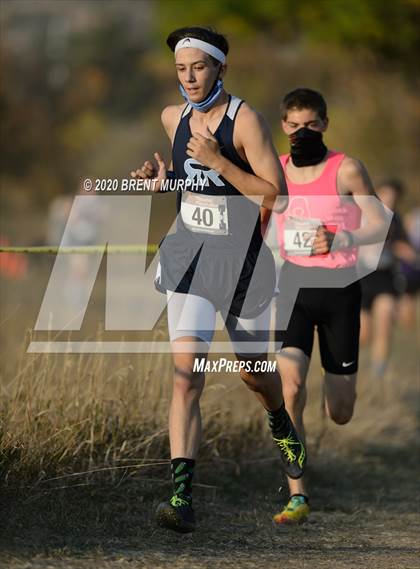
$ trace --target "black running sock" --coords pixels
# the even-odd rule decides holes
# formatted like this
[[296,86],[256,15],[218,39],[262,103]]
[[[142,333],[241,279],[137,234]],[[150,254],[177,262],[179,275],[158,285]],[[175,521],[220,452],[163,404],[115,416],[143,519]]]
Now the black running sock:
[[270,429],[271,429],[273,437],[280,438],[287,437],[290,432],[290,423],[291,421],[283,403],[279,409],[275,411],[267,411]]
[[194,470],[195,460],[187,458],[175,458],[171,460],[171,473],[174,489],[174,494],[181,496],[189,501],[192,501],[192,481]]

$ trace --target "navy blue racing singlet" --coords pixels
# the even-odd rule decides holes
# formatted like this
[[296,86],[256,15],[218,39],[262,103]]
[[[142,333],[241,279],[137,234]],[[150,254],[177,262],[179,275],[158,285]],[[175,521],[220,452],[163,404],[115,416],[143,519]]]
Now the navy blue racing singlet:
[[[166,237],[160,246],[161,272],[158,288],[163,291],[168,290],[199,295],[211,301],[218,310],[225,309],[238,316],[251,318],[262,312],[270,301],[274,293],[275,283],[274,261],[270,251],[263,241],[261,233],[260,206],[245,196],[216,171],[204,166],[187,154],[187,145],[192,135],[190,127],[191,106],[187,105],[183,112],[174,138],[172,154],[173,167],[178,181],[187,180],[184,191],[177,191],[177,228],[175,233]],[[219,144],[221,154],[232,163],[250,174],[254,173],[250,165],[241,158],[233,144],[234,123],[243,100],[230,95],[224,116],[214,134]],[[262,273],[257,285],[251,278],[258,259],[258,271]]]
[[[178,179],[188,179],[195,183],[193,187],[185,192],[177,192],[177,211],[182,213],[178,218],[178,230],[187,230],[201,240],[205,240],[207,244],[213,247],[234,249],[238,244],[243,242],[244,234],[249,234],[250,224],[254,227],[250,247],[258,250],[262,241],[259,211],[259,206],[246,197],[216,171],[202,165],[196,160],[186,155],[187,144],[191,137],[190,121],[192,107],[188,104],[182,114],[174,139],[172,154],[173,168]],[[230,95],[228,103],[224,116],[214,134],[221,150],[221,154],[231,162],[248,173],[254,173],[250,165],[241,158],[233,144],[233,133],[236,117],[243,100]],[[206,199],[199,200],[201,196],[211,196],[214,200],[214,205],[221,209],[223,213],[221,221],[210,209],[206,212]],[[200,207],[201,201],[204,206]]]

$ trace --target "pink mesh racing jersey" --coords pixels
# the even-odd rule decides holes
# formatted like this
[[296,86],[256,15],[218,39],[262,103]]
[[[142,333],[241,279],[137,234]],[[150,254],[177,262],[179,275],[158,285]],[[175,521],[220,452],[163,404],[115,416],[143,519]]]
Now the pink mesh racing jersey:
[[361,211],[351,196],[338,195],[337,187],[337,173],[345,154],[329,151],[325,166],[320,176],[312,182],[297,184],[289,179],[286,172],[286,166],[290,156],[289,154],[279,156],[284,169],[289,193],[289,204],[285,212],[276,215],[278,240],[282,257],[295,264],[306,267],[342,268],[352,266],[356,263],[358,249],[355,247],[320,255],[311,255],[312,246],[316,231],[319,226],[323,225],[330,231],[334,233],[344,230],[352,231],[360,227]]

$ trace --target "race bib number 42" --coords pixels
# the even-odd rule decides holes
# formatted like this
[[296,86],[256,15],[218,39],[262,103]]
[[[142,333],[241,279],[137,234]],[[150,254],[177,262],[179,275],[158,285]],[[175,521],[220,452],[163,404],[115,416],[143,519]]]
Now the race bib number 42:
[[300,218],[289,216],[285,222],[284,235],[284,248],[288,255],[296,255],[307,256],[311,255],[313,244],[317,230],[321,223],[320,219],[308,218]]
[[186,228],[193,232],[217,235],[228,235],[228,218],[227,201],[226,196],[208,196],[198,195],[191,192],[184,192],[182,196],[181,209],[181,217]]

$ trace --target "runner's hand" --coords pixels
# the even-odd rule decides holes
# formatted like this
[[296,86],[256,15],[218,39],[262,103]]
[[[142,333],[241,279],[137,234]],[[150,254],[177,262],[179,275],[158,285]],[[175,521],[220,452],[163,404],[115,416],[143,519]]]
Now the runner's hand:
[[197,132],[192,135],[187,145],[187,155],[197,160],[201,164],[210,168],[214,168],[218,162],[218,160],[221,156],[219,145],[217,140],[207,127],[206,137]]
[[320,226],[317,230],[313,244],[312,249],[312,255],[318,255],[325,254],[330,252],[333,241],[335,237],[335,233],[328,231],[325,226]]
[[325,226],[320,226],[317,231],[312,248],[312,255],[319,255],[344,249],[350,246],[348,234],[344,231],[343,232],[335,233],[328,231]]
[[144,162],[143,166],[135,171],[131,171],[131,177],[139,179],[155,179],[156,183],[152,187],[152,191],[156,192],[160,191],[161,182],[166,179],[166,167],[165,163],[158,152],[154,152],[154,156],[158,165],[151,164],[153,163],[149,161]]

